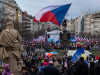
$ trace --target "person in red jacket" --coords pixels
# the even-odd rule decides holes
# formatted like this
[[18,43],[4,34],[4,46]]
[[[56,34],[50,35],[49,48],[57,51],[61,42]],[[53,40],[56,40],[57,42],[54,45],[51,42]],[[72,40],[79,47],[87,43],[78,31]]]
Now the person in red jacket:
[[96,60],[100,59],[99,58],[97,54],[96,56]]

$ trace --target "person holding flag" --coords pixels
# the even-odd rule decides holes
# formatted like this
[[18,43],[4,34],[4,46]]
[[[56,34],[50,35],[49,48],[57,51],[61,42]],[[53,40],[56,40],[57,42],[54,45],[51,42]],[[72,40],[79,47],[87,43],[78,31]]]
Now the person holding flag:
[[87,63],[84,62],[84,58],[82,57],[81,56],[79,61],[81,62],[79,63],[76,71],[76,75],[88,75],[88,67]]
[[[88,72],[88,67],[89,65],[87,61],[86,60],[85,52],[83,47],[79,49],[78,49],[75,54],[74,54],[72,58],[72,62],[74,62],[74,63],[78,61],[78,59],[80,63],[78,65],[76,69],[76,73],[78,73],[75,75],[89,75],[87,74]],[[81,69],[80,70],[80,68],[81,68]],[[84,72],[84,73],[83,74],[83,72]]]

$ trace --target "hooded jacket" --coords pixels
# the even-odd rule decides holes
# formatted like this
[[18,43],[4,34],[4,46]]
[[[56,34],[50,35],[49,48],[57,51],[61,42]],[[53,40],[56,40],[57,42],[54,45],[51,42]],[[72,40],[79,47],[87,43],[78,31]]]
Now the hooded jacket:
[[96,56],[96,60],[100,59],[99,58],[97,54]]
[[10,64],[5,64],[4,67],[5,70],[4,71],[2,74],[3,75],[8,75],[12,74],[12,71],[7,69],[7,68],[9,65]]
[[37,75],[38,71],[39,73],[39,68],[38,70],[37,66],[33,65],[34,66],[30,67],[35,69],[35,72],[32,72],[31,75]]

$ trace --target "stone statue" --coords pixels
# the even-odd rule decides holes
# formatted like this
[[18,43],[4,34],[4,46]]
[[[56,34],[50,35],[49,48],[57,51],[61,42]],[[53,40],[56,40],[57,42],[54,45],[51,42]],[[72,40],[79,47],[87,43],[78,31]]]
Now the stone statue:
[[20,75],[18,73],[22,72],[21,71],[21,70],[23,63],[20,59],[21,53],[23,50],[22,39],[18,31],[14,29],[14,25],[12,21],[8,21],[6,24],[6,29],[2,31],[1,35],[0,36],[0,57],[2,61],[2,65],[0,67],[0,71],[2,71],[5,64],[10,64],[10,68],[14,75]]

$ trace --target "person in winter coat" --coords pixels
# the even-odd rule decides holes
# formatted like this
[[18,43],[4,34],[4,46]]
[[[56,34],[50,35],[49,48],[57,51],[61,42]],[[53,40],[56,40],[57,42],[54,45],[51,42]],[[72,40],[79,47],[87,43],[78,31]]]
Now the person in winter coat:
[[47,66],[49,64],[46,62],[44,62],[43,65],[44,66],[39,69],[43,71],[43,67]]
[[36,60],[34,56],[31,62],[32,65],[35,65],[36,64]]
[[87,63],[84,62],[84,58],[82,57],[80,57],[80,63],[79,63],[76,71],[76,75],[88,75],[88,67]]
[[37,75],[39,71],[40,70],[36,67],[38,66],[33,65],[31,68],[31,72],[32,70],[31,75]]
[[60,64],[56,61],[55,63],[54,61],[54,66],[57,68],[59,68],[57,69],[61,72]]
[[39,61],[40,61],[38,57],[37,57],[36,61],[38,67],[39,65]]
[[65,70],[65,74],[72,75],[74,75],[71,70],[71,68],[70,70],[69,68]]
[[27,68],[29,73],[31,73],[31,65],[30,61],[26,61],[25,65]]
[[67,68],[65,66],[65,62],[64,62],[61,69],[61,73],[62,75]]
[[95,63],[94,62],[90,62],[90,66],[89,75],[96,75]]
[[39,71],[37,75],[44,75],[44,72],[43,71]]
[[72,73],[73,71],[74,75],[76,75],[76,71],[78,66],[80,62],[79,59],[77,62],[73,64]]
[[96,56],[96,60],[100,59],[99,58],[97,54]]
[[27,67],[22,67],[22,73],[19,75],[29,75],[31,74],[27,71]]
[[64,73],[63,75],[68,75],[68,73]]
[[98,62],[96,65],[96,75],[100,75],[100,59],[99,57]]
[[10,69],[10,65],[9,64],[5,64],[4,67],[5,70],[4,71],[2,74],[3,75],[8,75],[12,74],[12,71]]
[[47,67],[46,65],[43,69],[44,75],[60,75],[59,71],[55,66],[54,68],[53,61],[50,61]]
[[62,60],[61,56],[60,59],[58,61],[61,67]]

